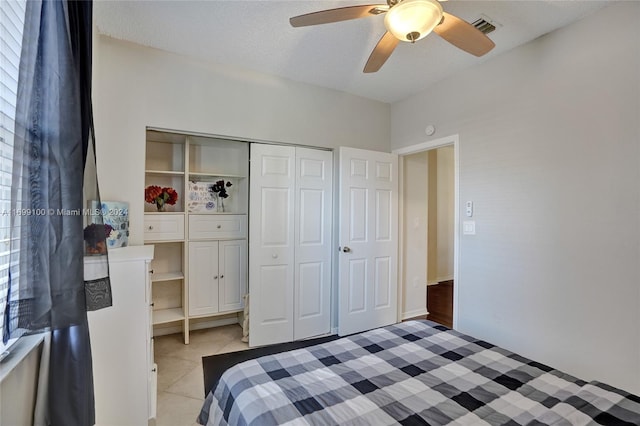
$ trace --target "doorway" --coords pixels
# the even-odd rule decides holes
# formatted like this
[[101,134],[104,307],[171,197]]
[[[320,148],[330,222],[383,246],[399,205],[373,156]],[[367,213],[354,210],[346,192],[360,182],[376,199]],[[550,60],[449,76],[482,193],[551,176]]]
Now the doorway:
[[457,147],[458,137],[455,135],[394,151],[399,155],[401,196],[400,203],[400,247],[399,268],[400,300],[399,304],[400,320],[419,317],[429,319],[453,328],[456,322],[457,269],[458,225],[458,162]]

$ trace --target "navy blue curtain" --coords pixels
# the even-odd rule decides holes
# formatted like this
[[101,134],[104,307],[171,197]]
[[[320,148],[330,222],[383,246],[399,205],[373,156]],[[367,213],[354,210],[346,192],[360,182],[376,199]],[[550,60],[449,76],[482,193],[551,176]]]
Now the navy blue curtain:
[[[98,199],[91,101],[92,5],[91,1],[29,0],[27,4],[18,84],[12,189],[12,207],[24,214],[12,216],[13,261],[9,273],[9,296],[4,312],[5,325],[3,339],[46,329],[52,332],[49,377],[49,420],[51,425],[93,425],[95,421],[91,353],[86,311],[111,306],[107,254],[101,256],[102,272],[84,281],[84,259],[85,245],[83,229],[87,223],[102,223],[101,217],[88,217],[86,193],[90,193],[93,201]],[[95,187],[88,191],[84,182],[91,182]]]

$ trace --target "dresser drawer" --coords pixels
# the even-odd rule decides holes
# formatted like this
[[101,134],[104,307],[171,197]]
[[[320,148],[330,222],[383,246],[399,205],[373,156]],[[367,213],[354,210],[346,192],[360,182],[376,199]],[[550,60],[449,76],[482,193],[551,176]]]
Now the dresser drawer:
[[184,240],[184,215],[171,215],[145,214],[144,219],[144,241]]
[[193,214],[189,216],[189,240],[223,239],[238,238],[246,238],[247,220],[246,215],[201,215]]

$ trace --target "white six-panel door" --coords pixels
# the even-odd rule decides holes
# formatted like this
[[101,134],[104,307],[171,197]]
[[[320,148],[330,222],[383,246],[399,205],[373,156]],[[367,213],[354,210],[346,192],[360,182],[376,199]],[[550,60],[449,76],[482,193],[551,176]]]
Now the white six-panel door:
[[250,221],[249,227],[250,243],[249,255],[250,259],[250,346],[257,346],[301,339],[330,332],[331,317],[331,237],[333,156],[330,151],[272,145],[253,144],[251,148]]
[[294,258],[294,217],[295,147],[260,144],[252,144],[251,149],[250,178],[249,263],[250,321],[249,346],[259,346],[293,340]]
[[294,340],[330,333],[331,285],[331,232],[333,165],[333,157],[331,152],[297,147],[296,152],[295,217],[295,234],[294,319]]
[[397,253],[398,211],[398,155],[350,148],[340,148],[340,217],[339,294],[339,335],[345,335],[395,323],[397,319]]

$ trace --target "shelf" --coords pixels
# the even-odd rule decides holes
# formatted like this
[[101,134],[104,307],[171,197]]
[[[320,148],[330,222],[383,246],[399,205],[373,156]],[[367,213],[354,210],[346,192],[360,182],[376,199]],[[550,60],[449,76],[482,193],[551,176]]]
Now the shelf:
[[240,179],[247,178],[247,176],[241,175],[237,175],[221,173],[198,172],[190,172],[189,174],[190,180],[194,180],[190,178],[193,177],[198,177],[205,178],[214,177],[229,178],[233,178]]
[[166,212],[159,212],[156,210],[154,211],[144,211],[144,214],[147,215],[149,214],[154,215],[184,215],[185,212],[183,211]]
[[205,211],[199,212],[193,211],[195,212],[188,211],[190,212],[186,212],[190,215],[245,215],[248,213],[228,212],[219,212],[211,211],[213,212]]
[[167,243],[183,243],[184,239],[182,238],[180,239],[145,239],[144,242],[145,245],[157,245]]
[[154,325],[167,323],[171,322],[184,320],[185,318],[182,308],[172,308],[168,309],[154,310],[153,313],[153,323]]
[[192,319],[206,318],[210,317],[221,316],[235,313],[239,313],[244,311],[244,308],[238,308],[240,309],[236,309],[220,312],[203,314],[199,315],[190,315],[189,318]]
[[182,272],[169,272],[167,273],[156,273],[152,274],[151,279],[152,282],[160,282],[167,281],[180,280],[184,279],[184,273]]
[[186,172],[182,171],[177,171],[157,170],[145,170],[146,175],[167,176],[184,176]]

